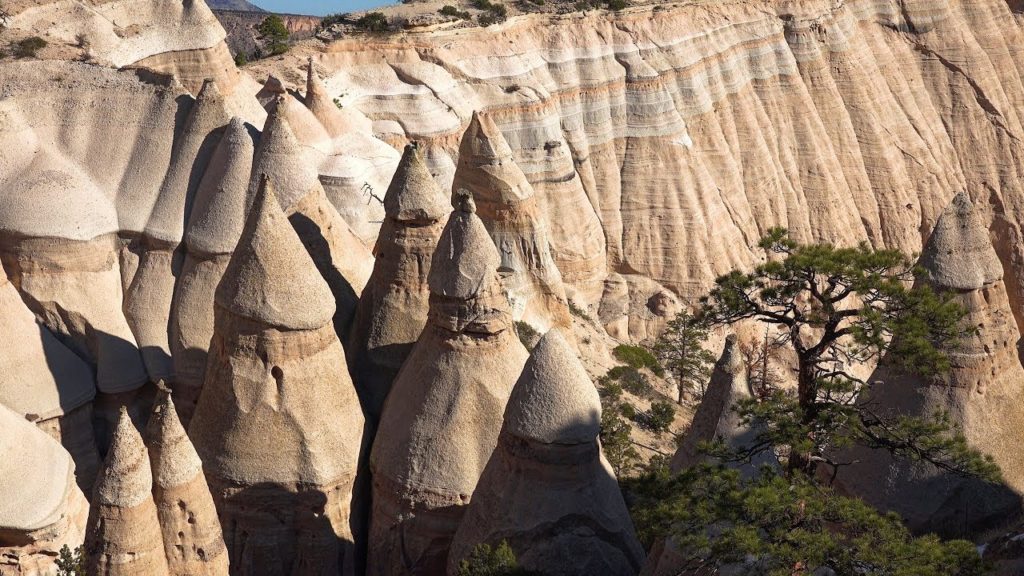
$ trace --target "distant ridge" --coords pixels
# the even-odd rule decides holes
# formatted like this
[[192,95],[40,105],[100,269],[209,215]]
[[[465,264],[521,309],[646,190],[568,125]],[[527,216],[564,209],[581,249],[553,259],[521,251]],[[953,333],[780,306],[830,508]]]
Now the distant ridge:
[[246,11],[255,12],[266,12],[266,11],[251,3],[244,0],[207,0],[207,4],[211,9],[220,10]]

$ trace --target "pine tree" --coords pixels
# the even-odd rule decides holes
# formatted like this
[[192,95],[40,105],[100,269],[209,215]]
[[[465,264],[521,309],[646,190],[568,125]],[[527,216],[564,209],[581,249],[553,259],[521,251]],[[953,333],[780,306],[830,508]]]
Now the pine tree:
[[708,327],[693,316],[683,312],[670,322],[654,346],[653,351],[664,369],[675,377],[677,388],[677,404],[683,404],[685,390],[699,390],[699,397],[703,396],[715,359],[713,355],[702,347],[708,336]]

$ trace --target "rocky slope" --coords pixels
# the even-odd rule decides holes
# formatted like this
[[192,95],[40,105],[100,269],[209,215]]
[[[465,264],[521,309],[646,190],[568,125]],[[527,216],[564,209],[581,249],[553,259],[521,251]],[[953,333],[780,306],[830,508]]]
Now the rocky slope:
[[554,256],[565,279],[592,303],[601,296],[603,281],[613,272],[635,280],[630,289],[639,297],[639,278],[649,279],[687,298],[697,295],[716,275],[758,259],[752,244],[770,225],[787,225],[798,239],[848,243],[862,240],[915,253],[952,195],[965,189],[980,206],[1006,268],[1011,301],[1020,302],[1024,263],[1016,252],[1022,217],[1021,155],[1022,51],[1021,6],[1001,0],[857,0],[743,1],[648,4],[624,11],[522,16],[485,29],[477,27],[342,39],[326,47],[312,45],[283,60],[259,65],[252,73],[272,70],[287,81],[299,82],[301,59],[313,51],[334,95],[373,118],[375,132],[396,143],[415,138],[444,184],[453,177],[458,139],[474,110],[487,110],[502,129],[550,221]]

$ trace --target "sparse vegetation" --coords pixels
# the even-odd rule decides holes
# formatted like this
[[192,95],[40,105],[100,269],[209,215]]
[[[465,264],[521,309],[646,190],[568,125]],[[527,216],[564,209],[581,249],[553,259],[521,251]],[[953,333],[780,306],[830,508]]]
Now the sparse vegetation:
[[618,11],[628,7],[628,0],[579,0],[575,3],[574,8],[579,11],[606,8],[614,11]]
[[662,375],[664,371],[657,359],[652,353],[642,346],[626,345],[622,344],[615,347],[612,352],[614,357],[618,360],[636,369],[648,369],[657,375]]
[[336,24],[340,24],[346,20],[348,16],[347,14],[336,13],[334,14],[330,14],[322,18],[319,25],[319,29],[322,30],[326,29]]
[[259,37],[264,43],[260,53],[272,56],[283,54],[288,51],[289,47],[288,42],[290,34],[280,16],[272,15],[265,18],[258,27],[257,30]]
[[359,18],[355,23],[357,28],[370,32],[379,33],[386,32],[389,27],[389,22],[385,14],[378,12],[370,12]]
[[651,404],[651,408],[647,411],[636,414],[633,418],[639,425],[655,433],[663,433],[668,431],[675,418],[675,408],[671,403],[662,401],[656,401]]
[[236,66],[240,67],[246,65],[248,62],[248,58],[244,52],[239,52],[235,55],[234,60]]
[[677,390],[677,405],[683,403],[686,392],[690,392],[698,399],[704,396],[715,357],[702,347],[709,337],[708,326],[686,313],[682,313],[670,322],[654,346],[654,354],[661,364],[675,378]]
[[502,22],[507,18],[508,10],[504,4],[492,2],[489,0],[473,0],[472,4],[475,8],[486,11],[478,16],[478,20],[479,24],[486,27],[494,24]]
[[519,567],[515,554],[506,541],[502,541],[498,546],[494,547],[487,544],[481,544],[476,546],[468,558],[461,560],[459,564],[458,576],[540,576],[532,572]]
[[59,555],[55,562],[57,570],[57,576],[85,576],[86,573],[84,564],[83,551],[81,546],[77,547],[73,552],[66,544],[59,550]]
[[516,321],[514,324],[519,339],[527,350],[531,350],[535,347],[541,336],[532,326],[525,322],[521,321]]
[[621,384],[622,388],[636,396],[647,397],[653,393],[653,388],[646,376],[635,368],[628,366],[617,366],[608,371],[604,378],[608,380],[617,382]]
[[442,15],[450,17],[457,18],[464,20],[468,20],[472,17],[469,12],[460,10],[456,7],[451,5],[444,5],[438,12]]
[[640,455],[631,441],[632,426],[627,422],[635,416],[635,408],[630,404],[622,402],[623,387],[618,381],[605,377],[600,380],[598,388],[601,399],[602,409],[600,439],[604,455],[615,472],[620,477],[637,467],[640,461]]
[[588,321],[592,320],[590,316],[586,310],[576,304],[573,300],[569,299],[568,302],[568,307],[571,314],[583,320]]
[[13,53],[15,57],[22,58],[33,58],[37,56],[38,51],[42,49],[48,45],[47,41],[42,38],[37,36],[33,36],[16,42],[13,46]]

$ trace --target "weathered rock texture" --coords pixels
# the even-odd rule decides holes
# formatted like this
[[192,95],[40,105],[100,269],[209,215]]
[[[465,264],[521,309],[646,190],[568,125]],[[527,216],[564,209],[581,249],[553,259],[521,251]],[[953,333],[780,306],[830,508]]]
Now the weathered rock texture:
[[[614,14],[598,11],[560,15],[527,15],[487,28],[411,32],[370,42],[354,37],[334,42],[317,58],[328,87],[374,119],[374,130],[393,141],[417,140],[445,185],[453,170],[458,138],[475,110],[488,110],[510,144],[515,159],[537,192],[538,206],[549,222],[552,253],[566,283],[593,301],[600,298],[605,271],[645,277],[690,299],[701,294],[717,276],[760,259],[755,240],[772,225],[787,226],[797,239],[851,243],[865,239],[877,245],[919,253],[925,236],[956,191],[966,189],[984,208],[982,218],[996,233],[1012,302],[1020,302],[1024,262],[1014,248],[1020,242],[1024,208],[1021,47],[1024,43],[1020,5],[999,0],[944,0],[909,2],[891,0],[809,1],[727,0],[637,7]],[[297,74],[305,67],[306,50],[265,66]]]
[[87,573],[115,576],[141,575],[165,576],[169,575],[158,514],[152,495],[153,480],[150,461],[142,438],[129,417],[126,409],[122,407],[110,448],[96,483],[88,522],[84,552]]
[[0,270],[0,403],[27,419],[62,443],[74,458],[76,474],[80,487],[90,492],[100,463],[92,426],[92,402],[96,395],[96,388],[91,367],[60,342],[49,329],[37,322],[20,298],[17,291]]
[[426,325],[429,308],[428,278],[433,254],[451,208],[448,200],[432,178],[414,144],[406,147],[404,155],[384,199],[387,216],[374,249],[375,264],[373,272],[360,299],[351,337],[352,371],[365,411],[375,421],[379,419],[384,402],[401,367]]
[[459,159],[452,187],[454,194],[470,193],[477,204],[478,212],[500,253],[502,278],[516,320],[522,319],[544,332],[552,326],[569,327],[571,320],[561,276],[550,253],[546,221],[539,212],[534,190],[513,158],[511,150],[490,115],[475,112],[460,144]]
[[46,576],[56,573],[55,559],[62,546],[76,548],[83,540],[89,506],[82,492],[75,483],[75,464],[58,443],[16,413],[0,404],[0,522],[0,574],[15,576]]
[[950,293],[966,310],[964,338],[945,349],[951,360],[952,370],[942,378],[928,379],[899,372],[884,361],[872,379],[877,381],[867,399],[881,414],[929,417],[940,411],[949,413],[973,447],[994,457],[1001,469],[1007,486],[995,486],[945,473],[928,464],[897,461],[883,451],[858,450],[852,455],[859,463],[840,473],[842,485],[877,506],[899,512],[913,529],[961,535],[1002,522],[1021,512],[1020,492],[1024,490],[1024,455],[1013,447],[1020,445],[1020,431],[1024,426],[1024,408],[1018,400],[1024,392],[1024,369],[1016,352],[1020,336],[1008,303],[1001,264],[992,246],[985,226],[965,193],[957,195],[937,223],[920,261],[927,273],[927,281],[936,289]]
[[346,365],[345,354],[331,324],[335,309],[333,296],[279,205],[269,180],[264,179],[241,238],[216,293],[215,327],[205,384],[190,427],[190,436],[202,462],[220,517],[233,575],[351,573],[354,568],[351,500],[365,422]]
[[[706,392],[693,418],[691,425],[670,464],[672,473],[680,473],[702,462],[707,458],[699,449],[702,443],[721,442],[727,447],[738,452],[752,448],[758,440],[759,429],[755,426],[745,425],[735,409],[742,400],[750,397],[744,358],[739,348],[736,335],[730,334],[726,339],[724,350],[715,366]],[[642,571],[641,576],[675,576],[682,573],[687,562],[671,539],[655,542]],[[768,450],[752,455],[749,461],[728,464],[747,477],[753,477],[763,466],[778,467],[779,463],[773,451]]]
[[241,234],[252,201],[248,191],[254,151],[253,138],[244,122],[236,116],[230,122],[221,139],[198,188],[184,237],[185,256],[177,286],[170,318],[170,346],[173,357],[175,401],[185,424],[189,421],[200,392],[205,374],[208,347],[214,332],[214,294]]
[[169,573],[174,576],[226,576],[228,572],[228,556],[212,496],[203,473],[202,464],[178,417],[169,391],[160,391],[146,430],[146,442],[152,467],[153,493],[163,538],[164,552],[168,562]]
[[509,400],[497,446],[482,475],[453,542],[449,556],[448,575],[458,575],[458,563],[483,542],[495,547],[505,539],[514,551],[520,567],[554,575],[633,575],[639,571],[644,555],[612,469],[603,456],[599,443],[601,408],[599,395],[571,346],[558,331],[552,330],[541,339],[529,358]]
[[462,195],[443,232],[433,256],[429,277],[430,307],[428,323],[398,375],[385,404],[370,460],[373,480],[373,495],[368,566],[369,575],[442,574],[446,566],[449,546],[479,478],[496,445],[506,402],[528,356],[514,332],[507,298],[503,295],[497,272],[501,260],[468,195]]

